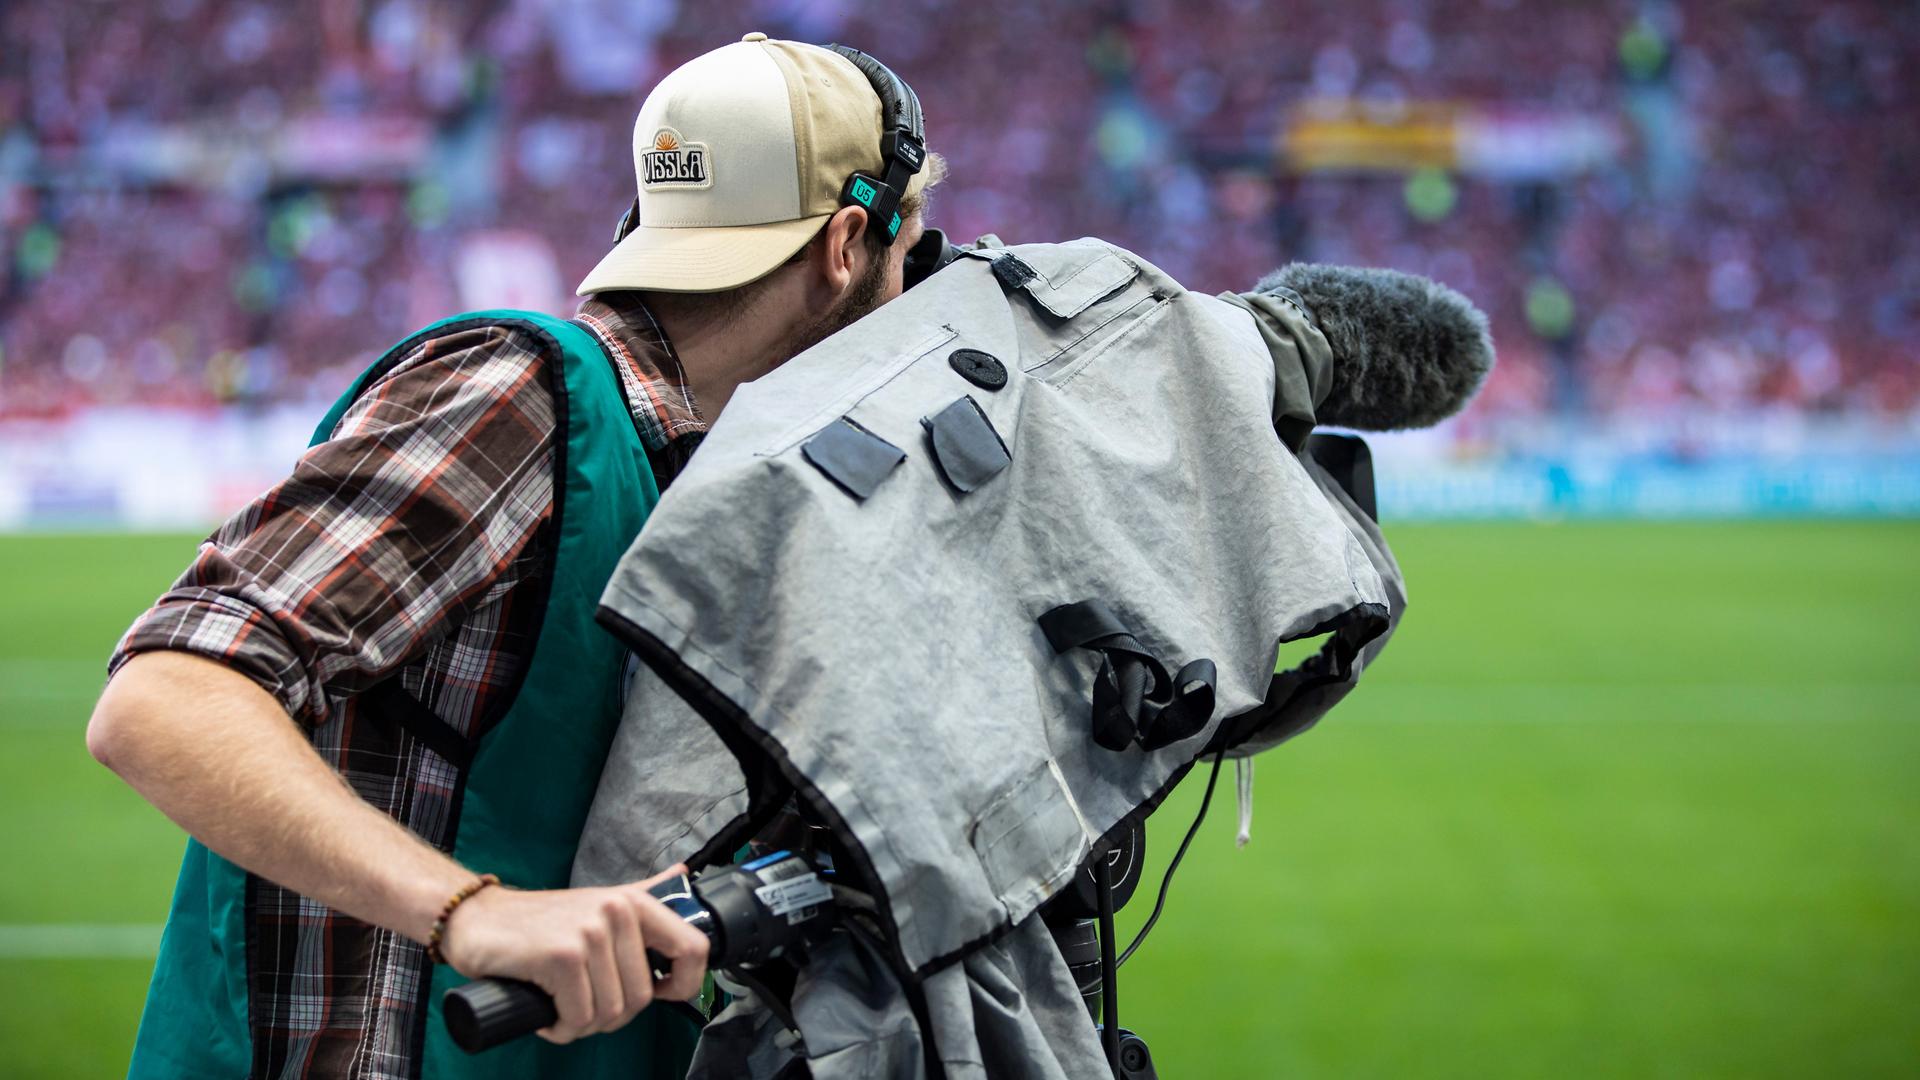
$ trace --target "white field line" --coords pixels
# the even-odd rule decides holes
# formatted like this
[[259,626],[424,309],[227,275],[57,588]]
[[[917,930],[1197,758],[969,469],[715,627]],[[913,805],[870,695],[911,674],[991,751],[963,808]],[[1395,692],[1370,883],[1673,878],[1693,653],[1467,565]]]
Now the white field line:
[[[99,659],[0,659],[0,728],[51,730],[78,729],[84,725],[90,712],[89,706],[105,684],[105,660]],[[49,703],[71,703],[73,708],[56,714],[40,708],[21,708]]]
[[105,681],[107,654],[94,658],[0,658],[0,686],[7,686],[24,681],[80,678]]
[[[1501,679],[1475,681],[1467,679],[1407,680],[1378,676],[1362,685],[1376,691],[1458,693],[1510,692],[1523,693],[1641,692],[1667,690],[1686,693],[1768,693],[1873,687],[1920,690],[1920,679],[1798,679],[1787,681],[1601,679],[1533,682]],[[107,655],[91,658],[0,658],[0,699],[34,697],[60,698],[96,694],[105,683]]]
[[97,959],[150,958],[156,954],[162,931],[161,924],[0,924],[0,959]]
[[[1566,683],[1379,682],[1369,686],[1363,679],[1350,701],[1373,703],[1364,716],[1349,707],[1344,720],[1350,724],[1460,725],[1465,724],[1520,725],[1596,722],[1589,716],[1572,715],[1554,706],[1605,701],[1619,706],[1604,723],[1636,723],[1661,725],[1770,723],[1803,725],[1854,722],[1880,723],[1892,718],[1882,710],[1824,709],[1818,712],[1777,708],[1782,700],[1810,705],[1846,695],[1859,695],[1878,704],[1888,695],[1901,695],[1920,703],[1920,680],[1827,680],[1775,683],[1737,681]],[[1416,708],[1401,712],[1379,712],[1378,706],[1388,700],[1402,702],[1411,700],[1445,702],[1448,715],[1440,716]],[[1770,707],[1753,708],[1758,701]]]
[[63,699],[97,692],[106,680],[106,657],[92,659],[0,659],[0,699]]
[[[1732,706],[1757,699],[1851,693],[1906,692],[1920,703],[1920,681],[1823,679],[1773,683],[1714,680],[1683,681],[1631,680],[1600,682],[1406,681],[1378,678],[1356,690],[1356,700],[1419,697],[1445,699],[1476,698],[1481,707],[1445,717],[1444,723],[1534,724],[1568,722],[1573,719],[1550,710],[1500,708],[1500,702],[1517,699],[1571,702],[1586,698],[1628,698],[1630,703],[1614,720],[1668,723],[1719,723],[1750,722],[1800,723],[1882,719],[1872,712],[1828,711],[1816,717],[1775,709],[1749,710]],[[89,717],[89,705],[105,682],[105,659],[0,659],[0,730],[81,730]],[[1349,709],[1346,722],[1398,724],[1436,723],[1438,718],[1416,714],[1356,716]],[[10,705],[73,702],[74,710],[16,709]],[[1679,700],[1699,707],[1677,716],[1671,709]]]
[[[99,695],[100,687],[81,689],[73,687],[32,687],[0,686],[0,707],[9,702],[20,703],[76,702],[83,706],[91,703]],[[12,719],[0,713],[0,723]]]
[[1823,692],[1839,689],[1866,688],[1920,689],[1920,680],[1900,678],[1845,679],[1841,678],[1801,679],[1788,681],[1627,679],[1546,681],[1491,680],[1478,682],[1462,679],[1412,681],[1382,677],[1373,682],[1362,680],[1361,686],[1379,690],[1478,692],[1491,689],[1521,692],[1639,692],[1667,689],[1689,692],[1715,692],[1768,693],[1803,690]]
[[1725,694],[1731,696],[1753,696],[1772,697],[1780,694],[1853,692],[1872,693],[1887,691],[1920,692],[1920,680],[1879,678],[1861,679],[1814,679],[1779,682],[1728,680],[1695,680],[1523,681],[1491,680],[1484,682],[1458,681],[1412,681],[1381,679],[1369,683],[1364,677],[1355,693],[1437,694],[1442,695],[1500,693],[1523,695],[1548,694],[1570,697],[1631,694],[1637,696]]

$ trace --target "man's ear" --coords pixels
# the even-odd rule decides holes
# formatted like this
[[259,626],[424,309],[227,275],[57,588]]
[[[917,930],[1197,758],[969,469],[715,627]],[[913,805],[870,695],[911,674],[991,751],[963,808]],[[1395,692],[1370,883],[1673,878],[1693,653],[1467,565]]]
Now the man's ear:
[[858,279],[863,260],[872,256],[865,250],[864,237],[868,222],[867,212],[862,207],[848,206],[838,210],[823,229],[819,249],[809,260],[812,265],[814,282],[826,304],[831,305]]

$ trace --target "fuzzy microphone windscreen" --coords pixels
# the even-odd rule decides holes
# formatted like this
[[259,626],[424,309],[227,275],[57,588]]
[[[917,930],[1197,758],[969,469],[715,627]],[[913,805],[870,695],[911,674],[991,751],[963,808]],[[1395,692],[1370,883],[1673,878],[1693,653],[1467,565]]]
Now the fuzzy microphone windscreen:
[[1462,294],[1427,278],[1391,270],[1294,263],[1266,275],[1253,290],[1268,294],[1290,289],[1311,311],[1334,354],[1331,391],[1314,413],[1319,424],[1366,430],[1390,430],[1430,426],[1458,412],[1481,386],[1495,361],[1487,317]]

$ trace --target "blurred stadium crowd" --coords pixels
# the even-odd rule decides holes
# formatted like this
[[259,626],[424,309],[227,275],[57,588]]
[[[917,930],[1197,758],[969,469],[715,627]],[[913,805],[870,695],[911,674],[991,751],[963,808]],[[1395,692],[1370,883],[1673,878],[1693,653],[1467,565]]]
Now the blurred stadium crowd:
[[[1201,0],[1050,4],[1021,0],[830,5],[782,0],[717,5],[663,0],[328,0],[294,7],[243,0],[67,1],[0,5],[0,418],[62,415],[90,404],[212,405],[331,398],[375,353],[424,322],[476,304],[509,301],[565,310],[572,285],[604,250],[633,190],[629,125],[646,87],[680,61],[751,31],[866,47],[915,84],[953,176],[932,208],[935,223],[964,238],[990,230],[1011,241],[1097,235],[1136,249],[1197,289],[1242,287],[1291,258],[1385,265],[1432,275],[1465,291],[1491,313],[1503,362],[1480,419],[1793,411],[1920,426],[1920,88],[1920,7],[1885,2],[1541,5],[1511,0],[1373,0],[1337,5]],[[1479,156],[1393,149],[1435,115],[1477,118],[1495,148]],[[1365,134],[1359,162],[1313,151],[1306,130]]]

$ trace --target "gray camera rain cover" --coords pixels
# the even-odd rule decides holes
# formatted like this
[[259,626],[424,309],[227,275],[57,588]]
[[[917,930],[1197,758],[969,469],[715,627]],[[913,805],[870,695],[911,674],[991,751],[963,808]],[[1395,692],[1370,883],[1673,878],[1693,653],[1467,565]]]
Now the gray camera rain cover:
[[[1152,810],[1202,752],[1262,749],[1305,727],[1349,688],[1400,607],[1398,573],[1371,523],[1275,431],[1276,394],[1303,385],[1303,357],[1326,344],[1306,320],[1281,328],[1299,349],[1270,348],[1257,311],[1185,289],[1135,255],[1095,240],[977,252],[738,392],[606,587],[601,617],[643,660],[576,859],[576,882],[630,881],[678,860],[723,861],[790,789],[834,830],[875,894],[891,965],[912,985],[1027,921],[1107,835]],[[1147,697],[1188,692],[1184,720],[1151,739],[1104,746],[1093,737],[1096,682],[1126,647],[1152,658],[1165,679]],[[1129,635],[1119,653],[1056,645],[1041,617],[1078,603]],[[1332,631],[1326,650],[1290,677],[1273,674],[1279,643]]]

